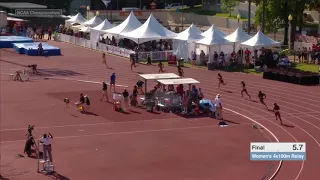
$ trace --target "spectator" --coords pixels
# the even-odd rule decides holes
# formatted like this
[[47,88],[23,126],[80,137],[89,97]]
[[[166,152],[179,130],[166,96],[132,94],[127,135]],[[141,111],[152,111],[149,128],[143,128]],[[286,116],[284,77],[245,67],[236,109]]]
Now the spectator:
[[86,95],[84,96],[85,100],[84,107],[85,105],[85,110],[87,113],[90,109],[90,107],[91,103],[89,98],[88,95]]
[[122,92],[124,99],[125,110],[128,109],[129,109],[129,94],[126,89],[125,89],[123,93]]
[[103,94],[101,99],[100,99],[102,102],[105,96],[107,100],[106,102],[108,102],[109,101],[108,96],[107,85],[103,80],[102,83],[102,88]]
[[110,91],[111,93],[111,88],[113,85],[114,92],[116,92],[115,89],[116,77],[115,73],[111,73],[113,74],[110,76]]
[[218,93],[215,99],[216,113],[216,118],[219,119],[223,119],[222,116],[222,106],[221,95],[219,94]]
[[192,51],[192,66],[196,66],[196,59],[197,57],[196,52]]
[[39,56],[43,56],[43,48],[42,43],[39,43],[38,46],[38,52]]
[[52,30],[50,26],[48,29],[48,40],[51,40],[52,34]]
[[198,102],[198,89],[194,86],[196,85],[192,85],[191,94],[192,101],[196,103]]
[[139,79],[137,83],[136,83],[138,90],[139,92],[140,90],[140,94],[144,94],[143,88],[144,82]]

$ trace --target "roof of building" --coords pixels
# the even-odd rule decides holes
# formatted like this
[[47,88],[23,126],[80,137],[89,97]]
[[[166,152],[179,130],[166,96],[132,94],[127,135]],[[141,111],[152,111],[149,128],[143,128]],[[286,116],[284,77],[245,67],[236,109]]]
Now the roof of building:
[[2,2],[4,3],[0,3],[0,7],[2,7],[10,9],[45,9],[48,7],[46,6],[32,3],[24,2],[19,2],[21,3],[15,2]]

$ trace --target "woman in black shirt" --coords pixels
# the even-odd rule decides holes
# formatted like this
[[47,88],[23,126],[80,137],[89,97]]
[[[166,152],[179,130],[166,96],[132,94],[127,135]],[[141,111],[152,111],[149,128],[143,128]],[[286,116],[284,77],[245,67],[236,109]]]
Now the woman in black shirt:
[[130,108],[129,107],[129,94],[126,89],[125,89],[123,93],[122,92],[124,99],[125,110],[126,109]]
[[89,111],[90,107],[90,103],[91,105],[89,97],[87,95],[83,96],[85,97],[85,104],[84,104],[86,108],[86,109],[84,110]]
[[109,101],[108,96],[107,85],[103,80],[102,82],[102,88],[103,94],[101,100],[100,98],[101,102],[104,98],[105,96],[107,100],[106,102],[108,102]]
[[134,86],[133,92],[132,96],[133,94],[133,98],[136,102],[137,101],[138,91],[138,90],[137,86]]
[[136,84],[138,88],[138,89],[142,95],[143,94],[144,94],[143,90],[143,86],[144,82],[140,80],[136,83]]

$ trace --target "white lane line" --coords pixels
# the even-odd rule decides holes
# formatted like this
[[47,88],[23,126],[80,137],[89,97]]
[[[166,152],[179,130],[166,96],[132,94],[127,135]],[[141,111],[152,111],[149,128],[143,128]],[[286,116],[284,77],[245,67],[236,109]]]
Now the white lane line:
[[[260,123],[245,115],[240,113],[227,108],[223,108],[229,111],[239,115],[257,124],[261,127],[268,131],[269,135],[270,133],[276,141],[279,142],[279,140],[274,133],[271,132],[273,131],[271,131]],[[269,179],[270,180],[274,179],[275,175],[276,176],[280,169],[282,165],[283,161],[280,161],[278,166],[275,172],[274,173]]]
[[[183,130],[195,129],[208,128],[216,128],[221,127],[218,125],[211,125],[207,126],[198,126],[179,128],[173,128],[155,129],[149,130],[131,131],[126,131],[120,132],[106,133],[94,134],[84,135],[66,136],[55,136],[54,139],[62,139],[77,138],[86,137],[105,136],[114,135],[133,134],[143,133],[158,132],[170,131]],[[24,139],[22,140],[3,141],[0,142],[1,144],[6,143],[22,142],[26,140]],[[240,124],[234,125],[229,125],[229,127],[243,126],[246,125],[252,125],[252,123],[244,123]]]
[[[56,126],[44,126],[34,127],[37,129],[42,129],[59,128],[76,127],[94,126],[105,125],[119,124],[134,123],[148,122],[153,121],[159,121],[164,120],[162,121],[169,120],[182,120],[184,119],[180,118],[176,117],[178,118],[172,118],[154,119],[143,120],[133,121],[129,121],[115,122],[97,123],[79,124],[66,125]],[[24,128],[5,129],[0,130],[0,132],[11,131],[15,131],[26,130],[25,126]]]

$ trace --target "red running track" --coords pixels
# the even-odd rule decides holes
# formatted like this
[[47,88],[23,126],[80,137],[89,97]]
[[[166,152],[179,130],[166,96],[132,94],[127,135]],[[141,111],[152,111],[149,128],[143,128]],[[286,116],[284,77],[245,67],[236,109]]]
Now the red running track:
[[[76,100],[78,92],[85,92],[95,99],[99,98],[99,86],[95,84],[86,84],[73,81],[52,80],[46,81],[39,76],[33,77],[30,83],[18,83],[10,81],[7,75],[17,69],[22,69],[26,65],[35,63],[39,66],[41,73],[51,77],[77,79],[96,81],[108,80],[111,73],[116,71],[118,84],[133,86],[138,79],[138,73],[155,73],[158,69],[154,66],[140,65],[131,72],[128,60],[113,56],[108,56],[108,65],[114,69],[107,69],[101,63],[101,54],[96,52],[66,44],[53,42],[53,44],[61,48],[64,55],[60,57],[32,57],[15,54],[10,50],[1,51],[1,77],[2,139],[2,165],[11,162],[14,153],[22,153],[25,127],[29,124],[36,124],[36,130],[37,136],[49,131],[58,136],[54,142],[55,164],[61,179],[65,176],[72,179],[80,179],[109,177],[107,179],[156,179],[235,179],[261,179],[267,174],[265,179],[269,178],[277,168],[280,162],[249,162],[249,141],[276,141],[266,130],[261,131],[251,129],[251,123],[245,116],[260,123],[268,129],[282,142],[293,142],[298,141],[307,143],[307,162],[283,162],[282,166],[275,179],[315,179],[318,174],[315,170],[320,148],[319,140],[320,114],[320,94],[319,87],[306,87],[272,81],[264,80],[259,76],[248,75],[240,73],[222,73],[227,85],[218,90],[216,78],[218,71],[210,71],[194,68],[184,68],[185,76],[195,78],[201,82],[198,87],[202,88],[206,97],[213,98],[218,93],[222,95],[224,106],[232,111],[226,112],[226,118],[231,121],[231,126],[225,129],[217,128],[215,120],[209,119],[188,120],[171,114],[148,114],[138,109],[128,115],[112,113],[110,104],[103,104],[99,101],[94,102],[91,108],[96,115],[80,115],[71,108],[67,110],[63,105],[62,98],[69,97]],[[14,175],[19,178],[25,176],[31,179],[41,179],[45,177],[35,174],[29,164],[36,164],[35,160],[26,159],[18,160],[6,166],[13,166],[17,169]],[[267,94],[267,103],[270,108],[275,101],[280,105],[285,126],[281,126],[275,119],[272,113],[259,104],[256,97],[259,89]],[[240,97],[240,80],[245,81],[253,100]],[[165,71],[177,73],[175,67],[165,67]],[[4,167],[4,171],[11,176],[10,171]],[[155,84],[149,83],[149,89]],[[89,173],[82,173],[82,169]],[[248,177],[248,170],[252,174]],[[71,166],[75,169],[66,168]]]

